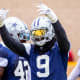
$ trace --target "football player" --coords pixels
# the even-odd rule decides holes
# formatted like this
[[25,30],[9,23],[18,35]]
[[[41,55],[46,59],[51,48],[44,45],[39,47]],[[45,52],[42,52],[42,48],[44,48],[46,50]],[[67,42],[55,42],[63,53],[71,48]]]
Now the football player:
[[[24,44],[24,45],[20,43],[15,41],[13,38],[11,38],[7,31],[3,22],[5,18],[1,16],[0,21],[1,19],[0,23],[1,21],[0,29],[1,35],[5,44],[13,51],[18,54],[21,55],[26,58],[27,55],[29,55],[29,61],[31,68],[31,76],[32,80],[67,80],[67,77],[66,73],[67,69],[68,53],[69,52],[70,44],[66,35],[66,34],[59,21],[58,18],[54,12],[44,4],[40,4],[38,7],[40,12],[40,14],[45,15],[45,17],[43,16],[41,16],[35,19],[32,24],[31,27],[30,34],[31,32],[31,37],[33,44],[26,44],[28,43]],[[3,36],[6,35],[5,37]]]
[[[28,58],[24,59],[26,58],[21,57],[18,55],[17,55],[9,49],[1,42],[0,47],[0,77],[1,79],[0,80],[31,80],[31,76],[30,69],[28,62]],[[19,19],[15,17],[9,17],[4,21],[4,25],[5,24],[8,31],[11,37],[12,37],[17,41],[22,43],[27,41],[28,39],[29,41],[29,32],[27,26],[28,25],[26,25]],[[1,45],[2,44],[4,45]]]
[[[80,59],[79,57],[77,64],[72,71],[68,77],[68,80],[77,80],[77,78],[80,78]],[[80,58],[80,48],[78,51],[78,55]]]

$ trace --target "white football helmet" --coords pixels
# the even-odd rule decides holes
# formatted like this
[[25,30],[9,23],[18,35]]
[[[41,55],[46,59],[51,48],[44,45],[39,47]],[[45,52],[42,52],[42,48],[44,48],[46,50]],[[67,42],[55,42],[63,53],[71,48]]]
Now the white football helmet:
[[55,32],[53,27],[49,18],[42,16],[40,16],[34,20],[31,26],[31,38],[34,43],[35,44],[39,46],[43,46],[46,42],[51,41],[54,36],[55,36]]
[[15,39],[19,41],[22,40],[29,40],[30,38],[29,31],[26,24],[25,24],[19,19],[15,17],[8,17],[8,18],[4,20],[4,23],[10,35]]

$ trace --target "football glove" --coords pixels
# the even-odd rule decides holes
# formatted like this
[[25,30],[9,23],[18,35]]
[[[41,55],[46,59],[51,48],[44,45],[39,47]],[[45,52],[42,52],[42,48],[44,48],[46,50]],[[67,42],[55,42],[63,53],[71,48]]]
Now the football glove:
[[41,4],[37,6],[39,13],[46,16],[54,23],[56,23],[58,19],[56,15],[52,10],[53,9],[48,8],[45,4],[41,3]]

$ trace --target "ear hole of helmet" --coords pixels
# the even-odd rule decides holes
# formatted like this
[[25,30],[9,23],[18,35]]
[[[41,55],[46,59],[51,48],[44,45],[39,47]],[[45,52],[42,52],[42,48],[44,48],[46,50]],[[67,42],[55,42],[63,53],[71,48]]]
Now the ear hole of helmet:
[[10,36],[13,36],[12,32],[11,34],[10,32]]

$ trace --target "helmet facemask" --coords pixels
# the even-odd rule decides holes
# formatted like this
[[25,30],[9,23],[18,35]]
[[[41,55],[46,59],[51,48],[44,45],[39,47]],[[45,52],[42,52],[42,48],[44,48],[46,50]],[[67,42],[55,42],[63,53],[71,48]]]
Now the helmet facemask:
[[47,32],[47,30],[45,29],[35,29],[37,30],[32,30],[31,33],[31,39],[35,42],[41,46],[44,44],[45,40],[45,36]]
[[19,41],[24,42],[28,41],[29,39],[30,41],[30,34],[28,30],[23,30],[25,31],[22,31],[17,34],[18,36]]

